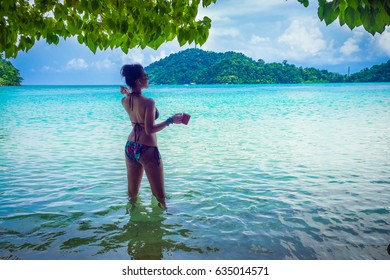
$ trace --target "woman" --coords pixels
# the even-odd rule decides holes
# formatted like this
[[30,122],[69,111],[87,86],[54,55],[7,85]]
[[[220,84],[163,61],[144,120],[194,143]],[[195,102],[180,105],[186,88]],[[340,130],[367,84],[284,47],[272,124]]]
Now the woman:
[[145,170],[153,194],[159,202],[159,207],[166,208],[164,184],[163,166],[160,154],[157,145],[157,133],[173,123],[178,124],[182,123],[182,114],[177,114],[160,123],[154,123],[159,115],[153,99],[145,97],[142,93],[142,89],[148,88],[148,77],[142,65],[138,64],[131,64],[129,65],[124,65],[121,70],[121,74],[125,79],[126,84],[131,88],[131,91],[125,87],[121,87],[121,93],[127,95],[122,100],[122,104],[130,118],[133,128],[128,138],[125,148],[128,185],[128,195],[131,202],[135,201],[137,195],[140,187],[142,177]]

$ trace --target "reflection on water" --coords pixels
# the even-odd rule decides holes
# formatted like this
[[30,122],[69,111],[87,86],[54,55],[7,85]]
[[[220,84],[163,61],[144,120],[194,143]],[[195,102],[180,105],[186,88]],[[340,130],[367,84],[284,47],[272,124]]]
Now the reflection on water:
[[163,222],[166,220],[161,209],[154,207],[147,208],[139,199],[136,204],[128,204],[132,207],[128,207],[126,213],[130,218],[128,224],[126,224],[122,235],[113,237],[118,240],[122,239],[124,241],[128,242],[127,251],[131,259],[138,260],[153,259],[155,260],[164,258],[163,257],[164,248],[169,247],[169,242],[164,242],[163,240],[165,235],[169,235],[169,231],[163,227]]
[[201,248],[192,248],[183,243],[179,240],[175,241],[175,235],[179,234],[184,238],[190,238],[191,232],[188,230],[179,230],[180,225],[171,225],[164,223],[166,220],[165,214],[156,204],[151,207],[147,207],[139,200],[134,204],[130,204],[126,211],[130,218],[128,223],[124,227],[123,234],[112,237],[109,243],[114,243],[117,241],[123,241],[128,242],[128,246],[127,251],[131,259],[138,260],[159,259],[163,259],[164,254],[174,251],[181,251],[202,253]]
[[96,254],[105,254],[111,250],[115,250],[126,244],[128,254],[131,260],[154,260],[163,259],[165,255],[170,254],[170,252],[196,252],[202,254],[202,249],[195,247],[190,247],[181,241],[191,237],[191,231],[187,230],[183,230],[181,225],[175,224],[170,224],[166,223],[167,219],[166,217],[167,213],[157,206],[157,204],[144,204],[139,198],[136,203],[128,204],[125,212],[128,222],[119,229],[113,224],[106,224],[101,227],[107,232],[101,237],[104,241],[100,244],[105,247]]
[[[159,208],[157,203],[145,204],[139,199],[134,205],[130,203],[125,206],[117,206],[115,217],[109,211],[97,212],[100,217],[106,216],[111,221],[98,226],[96,218],[85,218],[82,213],[68,215],[40,214],[18,215],[0,219],[1,224],[0,233],[4,239],[0,243],[0,259],[124,259],[129,258],[133,260],[158,260],[189,253],[200,255],[205,251],[196,245],[192,247],[182,241],[192,239],[192,232],[179,224],[168,224],[167,219],[168,213]],[[213,251],[218,251],[214,247]]]

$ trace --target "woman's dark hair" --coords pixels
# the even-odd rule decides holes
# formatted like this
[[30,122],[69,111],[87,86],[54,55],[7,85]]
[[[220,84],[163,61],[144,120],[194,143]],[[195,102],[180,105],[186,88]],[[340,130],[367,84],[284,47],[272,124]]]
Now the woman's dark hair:
[[144,72],[143,67],[141,64],[125,64],[121,69],[121,74],[124,78],[125,76],[125,81],[128,86],[132,88],[133,88],[137,85],[135,83],[137,79],[141,78]]

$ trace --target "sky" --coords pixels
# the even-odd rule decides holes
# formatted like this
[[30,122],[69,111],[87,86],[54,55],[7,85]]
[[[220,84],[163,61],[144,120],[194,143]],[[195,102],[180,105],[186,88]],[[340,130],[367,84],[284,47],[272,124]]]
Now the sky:
[[[311,1],[307,9],[296,0],[217,0],[217,3],[205,8],[199,8],[198,17],[208,16],[212,21],[209,38],[203,46],[197,47],[207,51],[222,52],[233,51],[242,53],[255,60],[262,59],[267,63],[287,61],[291,64],[304,67],[313,67],[343,74],[347,74],[349,66],[351,74],[377,64],[386,63],[390,58],[390,31],[389,27],[381,34],[373,36],[360,27],[351,30],[346,26],[340,26],[337,20],[328,26],[319,20],[317,15],[318,1]],[[23,85],[114,85],[123,83],[119,73],[122,64],[138,62],[146,66],[169,55],[186,49],[195,47],[194,44],[180,47],[176,39],[162,45],[157,51],[150,48],[142,49],[138,48],[130,50],[127,55],[119,49],[103,51],[97,51],[95,55],[84,45],[80,45],[75,37],[60,41],[59,45],[49,45],[43,40],[36,43],[34,47],[27,52],[20,52],[16,58],[10,60],[24,78]]]

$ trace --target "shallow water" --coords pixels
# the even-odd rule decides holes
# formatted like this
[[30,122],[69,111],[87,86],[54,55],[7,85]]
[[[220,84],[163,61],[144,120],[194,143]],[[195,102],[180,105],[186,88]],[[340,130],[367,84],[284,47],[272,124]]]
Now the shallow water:
[[134,207],[126,201],[126,171],[124,161],[124,145],[130,129],[128,118],[120,103],[121,96],[116,86],[46,86],[0,87],[0,259],[390,259],[386,251],[390,234],[390,84],[344,84],[335,85],[153,86],[144,94],[154,98],[163,120],[174,113],[184,111],[193,115],[188,126],[171,126],[159,133],[159,146],[164,162],[168,210],[163,212],[152,197],[146,178],[142,182],[139,200]]

